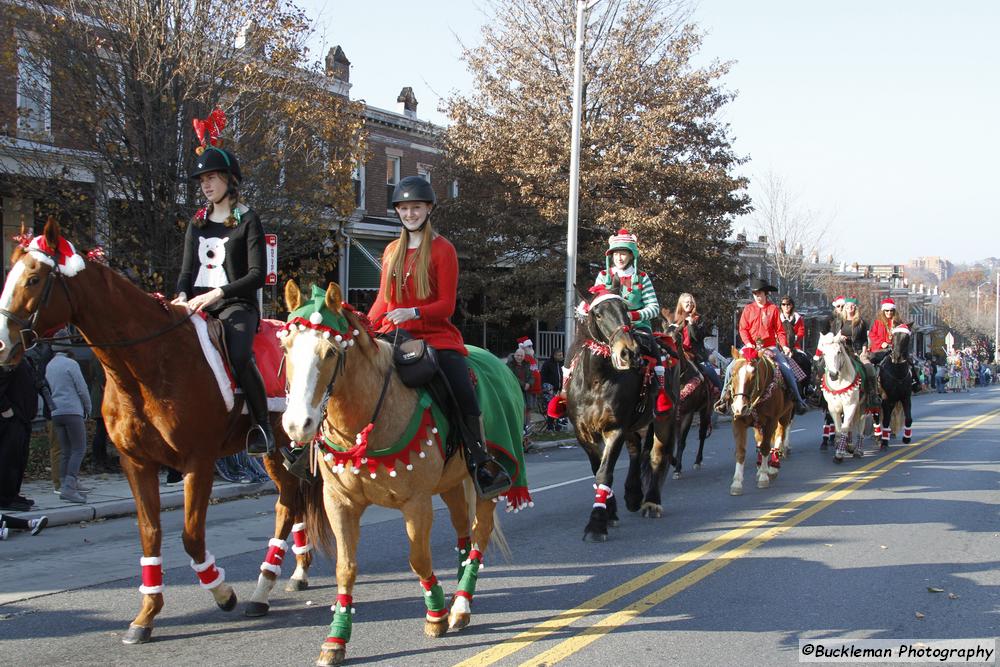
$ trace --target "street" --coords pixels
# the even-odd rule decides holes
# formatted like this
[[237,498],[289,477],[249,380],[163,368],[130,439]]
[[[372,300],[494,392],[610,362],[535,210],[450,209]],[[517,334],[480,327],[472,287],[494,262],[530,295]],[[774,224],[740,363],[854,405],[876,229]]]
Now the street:
[[[866,638],[991,638],[1000,634],[1000,595],[997,443],[1000,439],[1000,391],[998,387],[957,394],[919,394],[914,401],[914,441],[877,454],[868,440],[865,459],[833,464],[832,449],[819,451],[821,415],[814,411],[793,422],[792,453],[770,489],[756,489],[749,455],[744,496],[728,494],[733,468],[730,424],[721,423],[706,445],[705,465],[695,471],[696,428],[689,439],[683,479],[666,481],[662,520],[643,519],[620,508],[622,522],[602,545],[580,541],[593,499],[589,470],[581,450],[559,447],[526,455],[535,508],[500,516],[514,559],[504,563],[497,550],[487,551],[469,629],[434,640],[424,636],[421,588],[408,567],[403,523],[396,512],[371,507],[363,521],[353,635],[348,647],[349,664],[410,665],[797,664],[799,639]],[[323,556],[312,565],[309,590],[290,594],[276,586],[269,616],[252,620],[243,616],[272,527],[273,495],[215,504],[209,510],[208,544],[241,599],[235,612],[222,612],[198,585],[180,541],[181,511],[163,513],[164,604],[150,644],[127,647],[119,641],[139,606],[139,547],[134,516],[52,528],[36,538],[19,535],[0,545],[0,663],[12,665],[309,665],[314,661],[325,636],[336,591],[332,563]],[[440,507],[433,535],[436,572],[449,595],[455,584],[454,534]],[[614,490],[621,495],[626,461],[622,458]]]

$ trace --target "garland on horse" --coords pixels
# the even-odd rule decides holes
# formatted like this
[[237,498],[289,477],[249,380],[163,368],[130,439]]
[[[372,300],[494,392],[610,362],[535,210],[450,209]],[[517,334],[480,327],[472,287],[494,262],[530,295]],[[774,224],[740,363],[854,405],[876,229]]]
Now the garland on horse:
[[[409,563],[425,591],[425,634],[434,637],[468,626],[478,574],[492,537],[506,554],[506,544],[494,516],[497,501],[478,498],[461,447],[450,446],[451,425],[425,390],[405,386],[393,366],[393,345],[375,338],[367,318],[342,301],[339,287],[331,282],[325,291],[315,286],[307,298],[291,280],[284,290],[290,321],[282,337],[289,385],[288,405],[282,421],[285,432],[297,442],[308,443],[311,460],[321,473],[325,512],[315,505],[308,508],[307,523],[318,544],[330,555],[336,550],[337,597],[332,623],[316,664],[333,665],[343,662],[353,626],[353,593],[357,571],[357,551],[362,513],[372,504],[401,510],[409,539]],[[476,389],[483,411],[487,444],[514,483],[503,495],[514,512],[531,505],[526,482],[521,442],[523,399],[516,380],[503,363],[487,351],[469,346],[469,365],[477,377]],[[449,609],[432,566],[430,544],[433,495],[440,495],[449,509],[459,552],[458,587]]]
[[[37,333],[69,322],[76,326],[101,362],[107,378],[102,411],[109,435],[122,455],[122,467],[135,497],[142,552],[142,607],[122,640],[130,645],[150,640],[154,619],[163,607],[159,478],[160,467],[169,466],[186,473],[183,544],[202,587],[210,590],[219,607],[228,612],[236,606],[236,595],[205,545],[205,524],[216,460],[244,449],[250,420],[228,404],[200,340],[208,338],[205,323],[190,311],[145,294],[118,273],[98,263],[86,260],[60,234],[58,224],[50,217],[42,235],[15,249],[0,303],[0,364],[15,365],[38,338]],[[300,520],[306,500],[298,480],[285,470],[274,454],[263,460],[278,489],[274,536],[270,541],[248,615],[266,614],[269,594],[279,573],[290,531],[294,537],[297,567],[291,588],[305,588],[312,554]]]
[[[653,368],[662,361],[644,353],[633,335],[627,304],[619,295],[597,289],[597,296],[580,307],[586,318],[577,337],[567,389],[566,414],[574,426],[578,442],[587,454],[595,479],[595,495],[590,517],[584,531],[584,539],[606,541],[609,525],[618,525],[617,500],[613,492],[613,469],[626,442],[631,460],[625,487],[625,506],[631,511],[641,511],[643,516],[657,518],[663,516],[661,489],[670,461],[674,435],[673,405],[676,401],[676,363],[661,388]],[[654,421],[654,411],[658,403],[661,412]],[[674,397],[664,396],[663,391],[674,392]]]
[[834,462],[841,463],[847,452],[860,459],[863,455],[863,440],[862,427],[868,389],[864,380],[866,371],[861,361],[852,354],[850,344],[845,337],[832,333],[821,334],[817,348],[821,353],[825,364],[821,381],[822,393],[829,414],[833,421],[833,432],[830,436],[836,438]]
[[767,488],[778,473],[782,459],[789,451],[790,424],[794,416],[795,402],[786,392],[784,379],[768,352],[757,348],[747,347],[740,350],[732,348],[733,360],[731,381],[732,393],[733,430],[735,446],[735,473],[730,489],[730,495],[741,495],[743,491],[743,471],[746,453],[746,433],[748,428],[754,429],[757,446],[757,488]]

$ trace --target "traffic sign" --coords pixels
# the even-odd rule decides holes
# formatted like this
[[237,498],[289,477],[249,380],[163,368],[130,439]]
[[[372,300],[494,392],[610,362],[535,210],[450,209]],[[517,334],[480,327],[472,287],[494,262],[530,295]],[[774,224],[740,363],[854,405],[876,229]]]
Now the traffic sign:
[[266,272],[265,285],[277,285],[277,270],[278,265],[277,261],[278,243],[277,234],[265,234],[266,262]]

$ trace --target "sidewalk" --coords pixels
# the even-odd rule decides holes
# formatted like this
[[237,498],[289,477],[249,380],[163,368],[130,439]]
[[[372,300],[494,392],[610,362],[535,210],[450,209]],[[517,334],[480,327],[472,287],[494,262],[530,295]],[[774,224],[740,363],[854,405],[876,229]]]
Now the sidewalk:
[[[136,508],[129,484],[122,473],[81,474],[80,480],[83,485],[94,490],[86,493],[88,503],[79,504],[61,500],[58,494],[53,492],[52,482],[47,479],[27,481],[23,484],[21,494],[36,502],[29,512],[8,512],[22,518],[29,519],[47,515],[50,527],[103,518],[134,515]],[[211,498],[221,500],[261,494],[277,493],[273,481],[245,484],[227,482],[216,476]],[[166,472],[160,474],[161,509],[182,507],[184,502],[183,483],[168,486],[164,483]]]

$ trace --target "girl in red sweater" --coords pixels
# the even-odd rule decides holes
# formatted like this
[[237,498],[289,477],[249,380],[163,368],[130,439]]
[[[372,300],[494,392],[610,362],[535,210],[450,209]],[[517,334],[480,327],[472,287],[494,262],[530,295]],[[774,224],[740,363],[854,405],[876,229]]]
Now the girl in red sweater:
[[461,429],[466,462],[479,495],[484,498],[493,498],[506,491],[511,485],[511,478],[487,451],[480,409],[465,358],[468,354],[460,332],[450,321],[456,306],[458,275],[457,254],[453,245],[434,231],[429,218],[437,198],[428,181],[421,176],[410,176],[401,180],[394,190],[392,201],[396,213],[402,224],[401,237],[387,246],[383,256],[379,293],[368,315],[380,333],[386,334],[402,328],[436,349],[440,367],[452,390],[462,415]]

